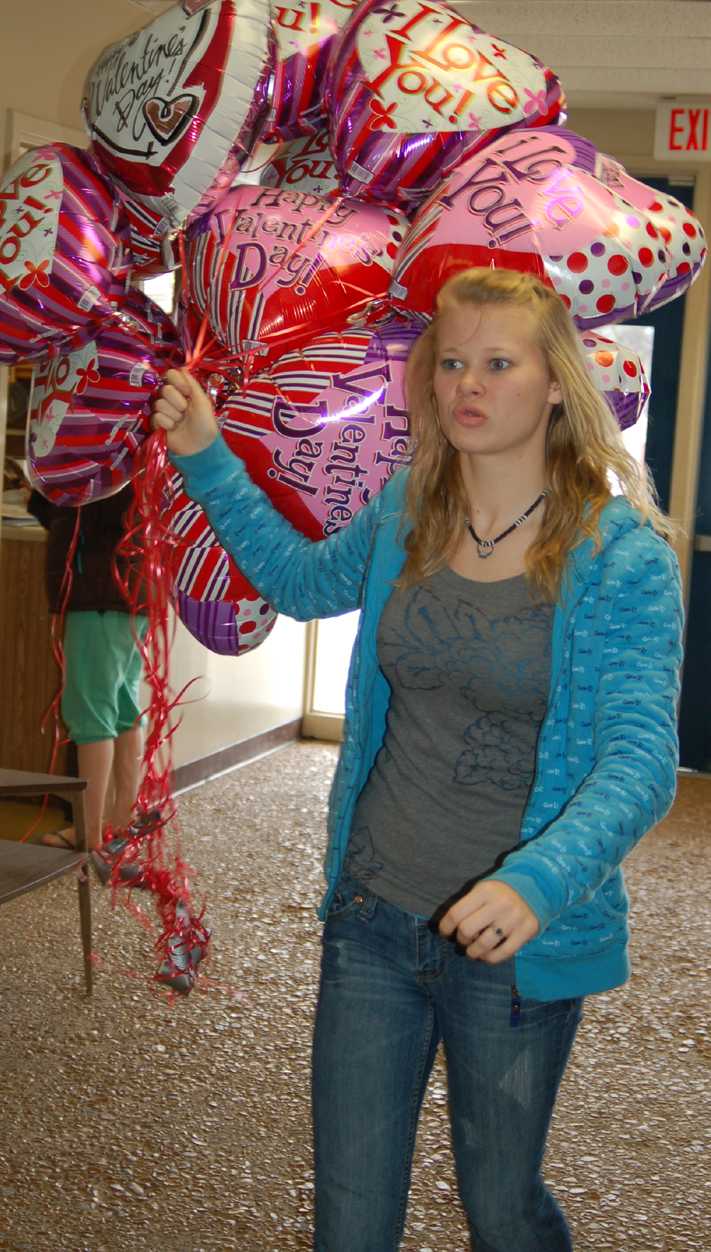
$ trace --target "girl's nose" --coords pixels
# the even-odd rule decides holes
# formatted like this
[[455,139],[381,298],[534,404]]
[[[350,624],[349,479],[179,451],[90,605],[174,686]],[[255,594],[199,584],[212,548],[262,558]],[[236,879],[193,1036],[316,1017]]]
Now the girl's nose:
[[474,394],[478,395],[483,393],[484,388],[478,372],[468,367],[460,373],[458,381],[458,389],[462,395]]

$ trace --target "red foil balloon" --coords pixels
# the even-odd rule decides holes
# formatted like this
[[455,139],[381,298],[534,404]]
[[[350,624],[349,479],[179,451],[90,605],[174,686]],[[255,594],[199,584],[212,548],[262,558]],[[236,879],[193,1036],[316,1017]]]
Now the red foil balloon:
[[157,237],[183,226],[193,214],[203,212],[228,188],[256,138],[266,111],[268,86],[273,60],[273,40],[266,6],[259,0],[214,0],[188,14],[183,7],[175,5],[143,29],[105,50],[87,78],[83,107],[93,149],[101,163],[127,195],[158,215]]
[[220,545],[203,510],[184,493],[180,474],[174,473],[170,479],[167,491],[168,506],[164,519],[171,547],[172,597],[177,614],[194,637],[211,651],[225,655],[240,655],[259,646],[271,632],[277,615],[241,574],[227,553]]
[[35,367],[28,416],[26,453],[31,482],[49,499],[60,505],[79,505],[111,495],[134,476],[138,451],[150,432],[151,404],[165,370],[183,359],[176,331],[166,314],[138,290],[129,292],[117,316],[98,331],[94,338],[75,350],[46,359]]
[[125,275],[129,264],[126,249],[128,232],[118,194],[102,174],[89,154],[62,144],[36,148],[21,158],[0,181],[0,363],[35,358],[85,335],[90,324],[111,317],[124,285],[118,278]]
[[363,0],[334,45],[328,73],[326,96],[331,132],[331,143],[344,194],[414,209],[461,162],[512,128],[540,126],[558,122],[564,105],[560,83],[534,56],[480,30],[455,10],[436,0],[398,0],[397,4],[386,4],[381,0]]
[[221,201],[218,209],[193,224],[185,237],[191,299],[201,312],[208,311],[212,332],[233,353],[258,357],[260,364],[313,337],[315,327],[325,330],[341,328],[387,290],[395,254],[408,224],[398,212],[350,201],[330,203],[315,195],[246,185],[235,188]]
[[371,328],[352,327],[342,332],[316,337],[308,346],[282,356],[268,373],[257,377],[225,404],[217,415],[225,441],[244,459],[251,477],[267,492],[275,506],[303,533],[315,540],[339,530],[408,458],[408,420],[403,389],[405,362],[420,328],[398,318]]

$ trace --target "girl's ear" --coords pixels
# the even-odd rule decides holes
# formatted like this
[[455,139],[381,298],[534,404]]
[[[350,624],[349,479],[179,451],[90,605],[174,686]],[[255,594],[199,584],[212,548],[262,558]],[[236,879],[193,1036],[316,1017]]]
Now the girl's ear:
[[560,385],[557,381],[553,379],[550,384],[547,399],[549,404],[558,405],[562,403],[562,393]]

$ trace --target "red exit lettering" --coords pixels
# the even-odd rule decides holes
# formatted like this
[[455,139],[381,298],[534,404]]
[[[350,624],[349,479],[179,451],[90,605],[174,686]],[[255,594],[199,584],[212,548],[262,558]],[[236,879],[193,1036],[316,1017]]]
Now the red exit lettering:
[[674,107],[669,112],[668,147],[670,151],[699,152],[708,152],[709,130],[709,109],[702,107]]

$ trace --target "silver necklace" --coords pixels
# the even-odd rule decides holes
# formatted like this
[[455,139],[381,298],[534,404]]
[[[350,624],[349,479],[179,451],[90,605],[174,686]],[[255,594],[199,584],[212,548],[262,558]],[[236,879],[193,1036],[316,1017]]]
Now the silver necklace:
[[466,523],[470,534],[476,545],[479,558],[485,559],[491,556],[496,545],[524,523],[542,502],[549,492],[545,488],[530,506],[508,527],[494,538],[479,538],[471,522]]

